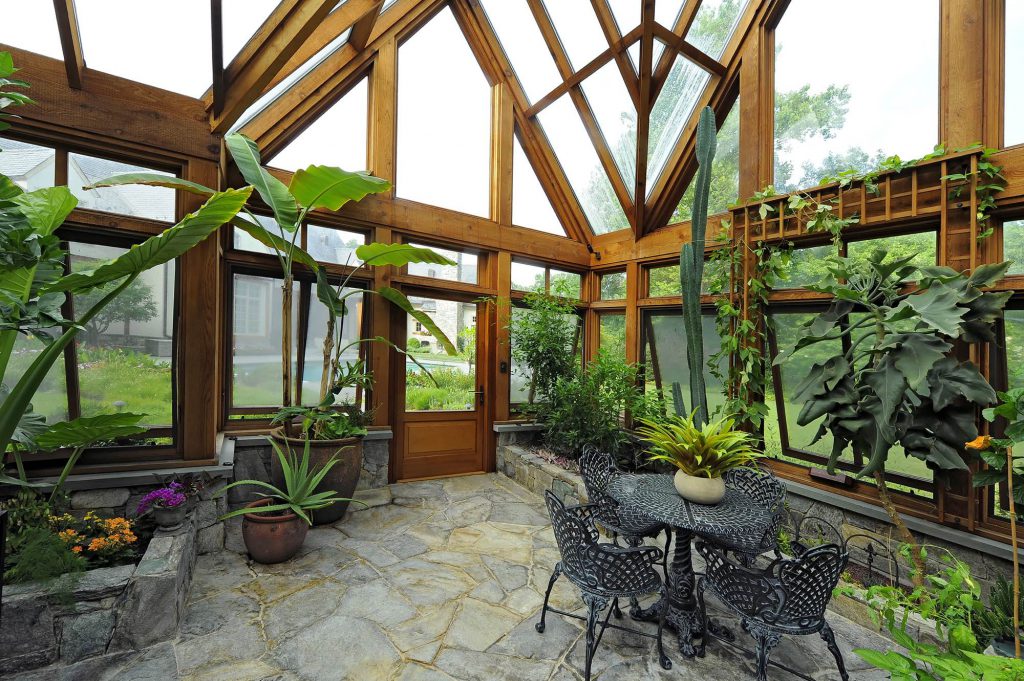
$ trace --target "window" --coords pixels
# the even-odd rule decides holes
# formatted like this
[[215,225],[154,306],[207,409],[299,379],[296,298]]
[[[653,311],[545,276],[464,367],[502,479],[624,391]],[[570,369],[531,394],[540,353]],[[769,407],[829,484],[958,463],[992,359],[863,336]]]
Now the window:
[[613,354],[624,359],[626,355],[626,330],[625,315],[620,313],[604,313],[599,316],[599,349]]
[[[729,206],[738,201],[739,173],[739,100],[737,99],[718,131],[716,152],[711,173],[711,182],[708,201],[708,215],[727,212]],[[695,175],[683,195],[670,221],[674,223],[692,219],[692,209],[695,191]]]
[[721,59],[726,46],[731,38],[741,15],[746,6],[746,0],[703,0],[697,12],[692,25],[686,35],[686,40],[706,54],[716,59]]
[[530,9],[526,2],[510,2],[506,0],[483,0],[482,5],[517,76],[531,102],[535,102],[561,84],[562,80]]
[[626,298],[626,286],[627,284],[625,271],[604,273],[600,275],[600,300],[618,300]]
[[478,255],[461,251],[449,250],[417,243],[411,245],[422,248],[428,248],[456,263],[455,265],[440,265],[429,263],[411,263],[406,267],[409,275],[420,276],[474,284],[478,283]]
[[1004,90],[1004,145],[1009,146],[1024,143],[1024,45],[1019,37],[1024,34],[1024,3],[1014,1],[1005,3],[1005,48],[1004,71],[1005,75]]
[[558,34],[558,38],[570,61],[574,70],[579,71],[607,47],[607,43],[591,3],[587,0],[545,0],[544,5]]
[[599,127],[610,149],[621,178],[633,196],[636,182],[637,132],[637,112],[617,65],[612,60],[583,82],[582,90],[593,111]]
[[581,286],[582,278],[580,274],[576,273],[550,269],[549,276],[549,293],[566,298],[581,298]]
[[[456,344],[459,353],[455,358],[447,355],[434,336],[423,328],[413,317],[408,316],[409,332],[407,348],[418,357],[419,364],[406,357],[406,380],[405,405],[406,411],[472,411],[477,404],[476,361],[476,304],[439,299],[429,299],[414,297],[409,299],[415,308],[428,315],[450,340]],[[421,364],[429,369],[431,376],[424,374]]]
[[0,172],[13,180],[19,186],[26,191],[55,186],[55,153],[53,149],[10,139],[0,138]]
[[[668,265],[648,267],[648,289],[647,298],[661,297],[681,296],[682,288],[679,263]],[[702,279],[702,294],[706,295],[711,293],[711,286],[724,276],[723,270],[728,264],[724,261],[709,261],[706,257]]]
[[[1008,274],[1024,274],[1024,219],[1003,222],[1003,259],[1013,261],[1008,270]],[[0,163],[2,163],[2,156],[0,156]]]
[[235,278],[233,328],[236,336],[252,336],[261,337],[267,335],[267,323],[270,316],[269,304],[271,293],[271,281],[258,277],[248,277],[240,276]]
[[[282,284],[281,278],[235,273],[232,278],[232,328],[234,332],[232,343],[232,407],[274,407],[282,404],[281,347],[281,318]],[[293,335],[292,339],[293,357],[293,375],[298,376],[297,355],[300,291],[297,281],[293,289]]]
[[937,236],[935,232],[923,232],[859,241],[853,241],[847,244],[847,256],[853,259],[866,261],[872,252],[878,249],[886,251],[888,260],[901,258],[913,255],[914,257],[910,264],[920,267],[936,265],[937,259]]
[[364,78],[329,108],[269,161],[270,165],[282,169],[294,171],[314,164],[336,166],[351,171],[360,171],[367,168],[368,92],[368,78]]
[[[305,347],[302,366],[296,375],[301,377],[301,402],[305,405],[314,405],[319,402],[323,362],[323,344],[326,334],[328,316],[326,307],[316,298],[315,291],[310,294],[307,327],[305,331]],[[346,299],[346,314],[335,324],[343,324],[340,328],[340,343],[343,350],[340,357],[341,364],[354,363],[366,355],[365,343],[352,344],[362,337],[363,327],[363,313],[365,293],[355,293]],[[348,388],[336,397],[338,403],[347,404],[362,405],[362,390],[358,388]],[[345,289],[344,293],[351,292],[355,289]]]
[[84,190],[86,186],[118,174],[138,172],[152,172],[172,177],[173,174],[141,166],[71,152],[68,157],[68,184],[71,191],[79,200],[78,207],[100,211],[169,222],[174,222],[176,213],[176,202],[175,191],[169,188],[138,185],[126,185]]
[[559,270],[542,265],[534,265],[513,260],[511,270],[511,287],[513,291],[536,292],[547,293],[567,298],[580,299],[582,294],[582,276],[578,273]]
[[279,0],[223,0],[223,20],[222,24],[223,54],[223,59],[225,66],[234,58],[279,4]]
[[[865,0],[855,5],[834,0],[825,4],[819,0],[795,0],[790,3],[775,32],[775,134],[774,187],[781,192],[817,184],[822,177],[852,166],[863,172],[875,167],[885,158],[896,153],[906,160],[930,152],[938,140],[939,0],[907,0],[895,3],[884,0]],[[911,45],[915,48],[880,71],[856,60],[836,61],[821,58],[820,45],[806,38],[819,27],[823,15],[828,15],[844,29],[829,36],[829,51],[835,54],[856,54],[863,46],[864,36],[871,36],[872,44]]]
[[799,288],[819,283],[828,273],[826,258],[836,252],[835,247],[829,244],[818,246],[794,249],[791,256],[787,279],[774,282],[773,288],[777,290]]
[[1024,388],[1024,309],[1007,309],[1004,313],[1005,339],[1006,366],[1008,374],[1007,379],[1007,385],[1009,389]]
[[651,111],[650,118],[650,133],[648,143],[648,174],[647,191],[650,192],[667,163],[669,157],[686,124],[690,119],[697,101],[707,85],[710,78],[709,73],[680,54],[676,56],[666,81]]
[[490,196],[491,90],[450,9],[446,8],[400,46],[398,63],[397,158],[396,192],[400,197],[483,217],[490,217]]
[[[516,340],[514,334],[511,341],[513,350],[510,377],[510,403],[515,404],[531,403],[541,398],[535,394],[531,384],[532,378],[529,368],[518,363],[515,359],[514,351]],[[561,317],[565,324],[575,328],[574,345],[571,351],[581,362],[583,319],[577,314],[566,314]],[[513,307],[510,314],[514,318],[532,314],[529,309],[522,307]],[[513,320],[513,325],[517,324]]]
[[366,243],[366,235],[358,232],[353,232],[330,227],[310,224],[306,226],[307,252],[315,259],[321,262],[344,265],[357,266],[361,263],[355,252],[358,247]]
[[514,139],[513,172],[512,221],[515,225],[529,228],[561,236],[567,236],[539,180],[526,155],[518,138]]
[[[676,413],[672,387],[677,383],[683,399],[679,411],[687,414],[694,408],[689,403],[690,372],[687,359],[687,341],[681,311],[645,311],[643,317],[643,354],[641,360],[650,367],[650,373],[647,377],[646,390],[655,392],[666,400],[669,413]],[[721,346],[721,339],[716,329],[714,313],[710,310],[702,312],[702,329],[705,359],[704,366],[709,409],[713,413],[723,405],[725,400],[723,385],[719,379],[712,375],[707,367],[707,361],[718,352]]]
[[542,292],[546,291],[546,267],[539,266],[513,261],[511,268],[511,286],[512,290],[531,292]]

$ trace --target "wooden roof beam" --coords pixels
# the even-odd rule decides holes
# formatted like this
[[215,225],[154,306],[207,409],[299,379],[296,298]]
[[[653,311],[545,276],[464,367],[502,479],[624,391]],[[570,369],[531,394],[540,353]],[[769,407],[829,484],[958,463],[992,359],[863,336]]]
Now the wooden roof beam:
[[79,90],[83,88],[83,75],[85,68],[85,63],[74,0],[54,0],[54,7],[58,31],[62,48],[66,73],[69,87]]
[[[224,133],[261,95],[274,75],[285,65],[334,7],[336,0],[283,0],[226,68],[223,101],[215,101],[211,95],[209,105],[212,132]],[[374,5],[376,0],[348,0],[339,11],[348,11],[353,23],[364,15],[368,5]]]
[[636,169],[634,194],[635,198],[634,214],[630,222],[634,225],[634,233],[639,237],[642,233],[646,213],[647,189],[648,151],[650,135],[650,115],[653,103],[651,95],[653,68],[653,48],[655,23],[654,14],[654,0],[644,0],[641,10],[641,23],[642,35],[640,45],[640,57],[638,66],[639,102],[637,121]]
[[726,68],[722,64],[659,24],[655,24],[654,28],[655,36],[666,44],[666,51],[679,52],[702,68],[714,75],[723,76]]
[[355,50],[361,50],[365,48],[373,31],[385,0],[377,0],[374,7],[364,16],[354,24],[348,42]]
[[[676,51],[667,49],[662,52],[655,70],[652,82],[652,100],[656,100],[670,72],[676,56]],[[701,2],[686,2],[671,31],[675,36],[685,38],[695,18]]]

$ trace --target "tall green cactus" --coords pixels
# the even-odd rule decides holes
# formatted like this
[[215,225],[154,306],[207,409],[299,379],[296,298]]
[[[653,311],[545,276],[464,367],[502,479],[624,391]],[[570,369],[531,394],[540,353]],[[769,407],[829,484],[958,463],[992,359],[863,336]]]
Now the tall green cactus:
[[[696,411],[695,420],[698,427],[708,422],[709,415],[704,368],[704,350],[701,314],[701,286],[704,267],[704,254],[711,175],[711,166],[716,150],[716,125],[714,113],[710,107],[705,107],[701,112],[697,130],[696,154],[698,163],[692,213],[690,242],[683,244],[680,254],[680,269],[683,321],[687,344],[687,358],[690,377],[690,402]],[[676,400],[676,413],[682,413],[684,408],[680,400]]]

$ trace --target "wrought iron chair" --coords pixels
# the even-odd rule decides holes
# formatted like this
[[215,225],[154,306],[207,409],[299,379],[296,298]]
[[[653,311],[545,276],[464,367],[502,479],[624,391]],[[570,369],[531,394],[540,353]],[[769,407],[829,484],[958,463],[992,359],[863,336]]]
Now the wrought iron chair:
[[[730,561],[725,552],[699,540],[695,546],[706,563],[706,572],[697,584],[697,597],[700,616],[706,621],[705,591],[710,591],[730,610],[740,617],[742,627],[756,642],[757,680],[766,681],[770,653],[784,634],[799,635],[819,634],[834,657],[842,680],[847,681],[848,674],[834,635],[824,616],[826,607],[850,556],[844,545],[832,543],[806,548],[798,542],[793,544],[795,558],[778,557],[765,568],[749,567]],[[703,656],[706,643],[706,637],[698,649],[698,655]]]
[[[598,504],[590,504],[567,507],[549,490],[546,501],[561,559],[554,567],[546,592],[541,617],[535,628],[540,633],[544,633],[546,615],[548,611],[586,621],[585,681],[590,681],[593,656],[605,630],[609,627],[656,639],[660,665],[665,669],[671,669],[671,662],[664,652],[663,641],[664,615],[660,618],[656,635],[609,623],[609,617],[621,598],[632,598],[655,593],[667,598],[666,586],[655,567],[662,558],[662,551],[655,547],[624,547],[598,542],[599,535],[594,523]],[[549,606],[549,600],[554,584],[563,573],[579,590],[588,611],[586,618]],[[602,622],[599,615],[608,608]]]
[[786,519],[785,501],[786,497],[786,488],[771,471],[763,468],[744,467],[727,471],[724,476],[726,487],[740,491],[768,510],[772,511],[772,520],[762,537],[761,541],[754,551],[747,549],[741,550],[728,547],[742,564],[748,567],[753,565],[759,555],[773,550],[778,558],[778,539],[779,531]]
[[[641,546],[646,538],[656,538],[663,532],[667,533],[662,563],[663,574],[667,574],[667,561],[672,538],[671,528],[665,524],[622,512],[617,501],[607,494],[608,485],[614,477],[621,474],[611,454],[599,450],[591,446],[586,446],[580,459],[580,470],[587,492],[589,502],[595,505],[595,523],[611,535],[616,545],[620,536],[629,547]],[[641,610],[635,598],[630,600],[631,606],[631,615],[635,615]],[[615,611],[616,617],[621,617],[621,613],[616,606]]]

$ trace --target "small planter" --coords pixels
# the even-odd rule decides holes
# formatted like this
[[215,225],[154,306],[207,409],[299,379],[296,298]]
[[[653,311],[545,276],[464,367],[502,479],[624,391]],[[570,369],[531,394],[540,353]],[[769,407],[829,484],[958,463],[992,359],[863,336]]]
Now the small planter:
[[[243,516],[242,529],[243,540],[250,555],[254,561],[264,564],[280,563],[293,557],[300,549],[308,532],[309,526],[302,518],[293,513],[278,515],[254,514],[248,513]],[[248,504],[246,508],[255,508],[276,502],[272,499],[266,498]]]
[[721,501],[725,493],[725,483],[723,477],[713,478],[691,476],[679,469],[674,475],[674,485],[678,494],[686,500],[706,505],[714,505]]
[[[362,469],[363,449],[363,439],[361,436],[337,440],[311,440],[310,445],[310,469],[324,466],[334,455],[340,460],[329,472],[316,488],[315,492],[333,491],[340,497],[351,498],[356,490]],[[341,502],[312,512],[313,525],[331,524],[342,519],[349,506],[349,502]],[[283,449],[287,448],[300,457],[305,445],[305,440],[301,438],[289,437],[282,428],[277,428],[270,433]],[[284,485],[284,478],[280,462],[276,456],[271,458],[271,475],[273,484],[283,489]]]
[[158,505],[154,505],[152,509],[154,519],[157,525],[161,530],[170,531],[179,529],[187,516],[189,510],[187,502],[176,506],[168,507]]

